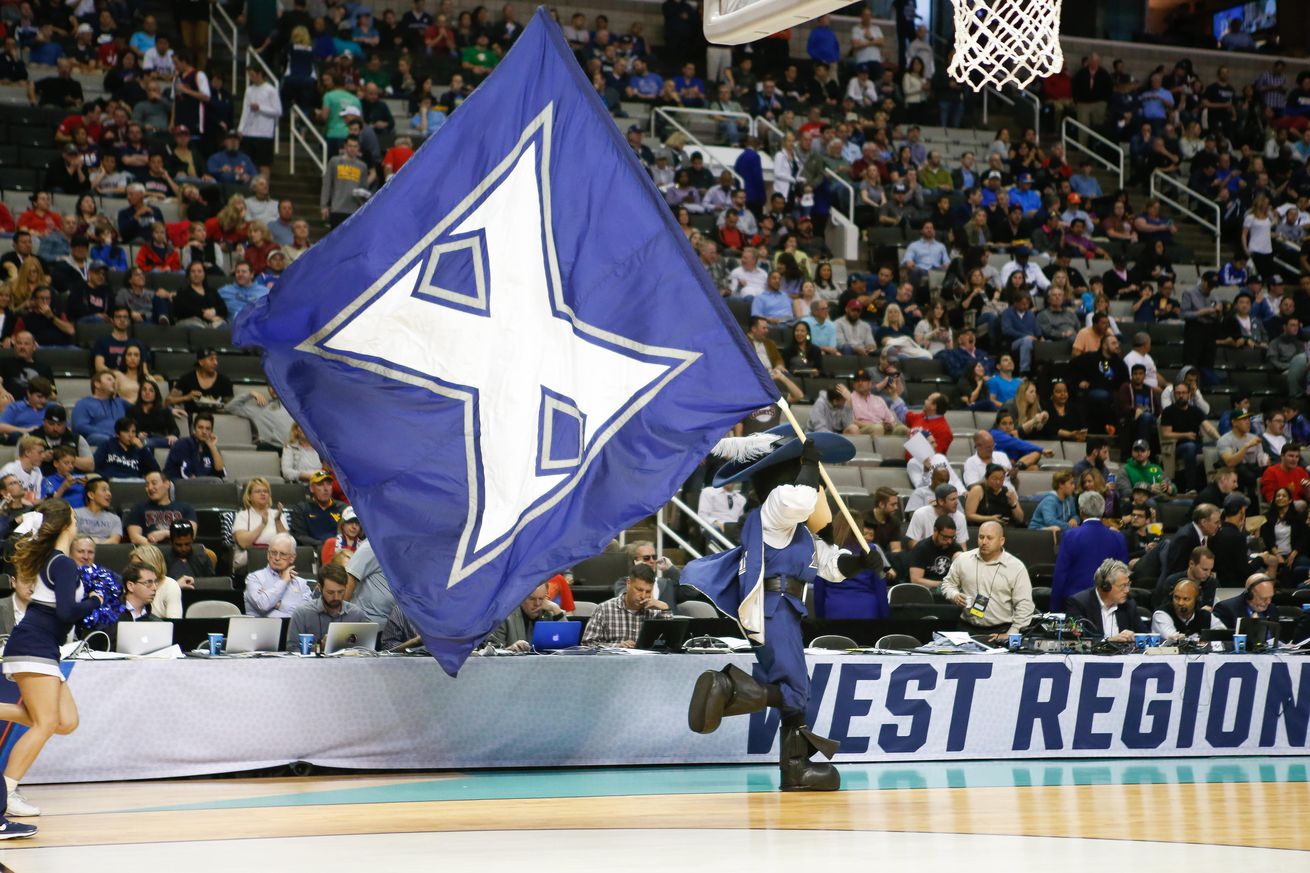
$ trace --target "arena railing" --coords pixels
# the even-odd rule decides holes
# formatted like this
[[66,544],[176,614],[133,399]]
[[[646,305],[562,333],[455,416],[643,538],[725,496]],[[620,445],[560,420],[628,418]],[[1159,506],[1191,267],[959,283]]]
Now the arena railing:
[[[1157,170],[1151,174],[1149,188],[1151,196],[1170,206],[1195,222],[1214,235],[1214,252],[1213,269],[1218,269],[1222,266],[1221,243],[1221,221],[1222,211],[1218,204],[1161,171]],[[1191,208],[1188,203],[1194,204],[1198,209],[1213,210],[1214,216],[1213,220],[1203,217]],[[1171,191],[1172,195],[1164,193],[1166,189]]]
[[239,31],[236,24],[220,3],[212,2],[210,6],[210,26],[208,30],[208,51],[212,57],[214,38],[216,32],[223,45],[227,47],[231,55],[231,70],[229,85],[235,95],[240,88],[239,71]]
[[707,163],[730,172],[738,185],[744,185],[744,180],[737,173],[734,168],[725,164],[714,155],[707,144],[703,142],[690,130],[673,117],[674,113],[695,116],[729,116],[745,119],[745,127],[753,133],[752,119],[750,114],[702,109],[674,107],[658,107],[651,113],[651,135],[660,140],[656,122],[662,121],[687,137],[689,144],[700,148]]
[[[982,92],[982,123],[984,127],[989,126],[989,103],[992,96],[993,96],[1015,109],[1018,105],[1018,100],[1009,96],[1001,90],[988,86]],[[1041,124],[1042,102],[1040,98],[1032,92],[1024,89],[1014,89],[1017,96],[1033,105],[1034,117],[1033,128],[1039,145],[1041,140]]]
[[[1061,141],[1065,149],[1066,161],[1072,165],[1070,149],[1076,149],[1085,154],[1096,163],[1118,175],[1119,190],[1123,190],[1125,185],[1126,161],[1125,152],[1121,146],[1073,118],[1067,116],[1062,120],[1061,133]],[[1090,137],[1118,159],[1113,161],[1097,150],[1085,144],[1078,138],[1070,135],[1071,128]]]
[[290,153],[290,172],[294,174],[296,167],[297,145],[303,148],[308,158],[321,172],[325,171],[328,158],[326,140],[300,106],[292,104],[289,117]]
[[[854,208],[856,201],[856,190],[849,180],[843,178],[832,170],[825,167],[825,176],[843,188],[846,193],[846,205],[845,212],[835,209],[830,213],[841,239],[837,248],[841,251],[840,257],[849,260],[857,258],[860,234],[859,228],[854,221]],[[766,118],[761,117],[754,119],[754,133],[757,137],[761,128],[769,130],[780,143],[785,132]]]
[[[670,498],[669,503],[702,529],[705,533],[709,550],[714,553],[733,548],[735,544],[709,522],[702,517],[686,503],[676,496]],[[672,528],[665,520],[665,510],[662,506],[656,514],[656,554],[663,556],[664,540],[666,536],[693,558],[701,558],[703,554]]]

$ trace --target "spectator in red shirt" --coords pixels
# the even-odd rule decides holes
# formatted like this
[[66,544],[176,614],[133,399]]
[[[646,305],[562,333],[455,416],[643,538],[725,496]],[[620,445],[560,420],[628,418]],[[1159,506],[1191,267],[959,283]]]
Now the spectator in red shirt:
[[136,265],[146,272],[160,271],[169,272],[181,272],[179,253],[169,240],[167,224],[156,222],[151,227],[151,241],[140,248],[136,260]]
[[397,136],[392,147],[385,154],[381,165],[384,173],[384,179],[388,179],[396,172],[413,156],[412,139],[408,136]]
[[0,233],[13,234],[16,229],[16,224],[14,219],[7,206],[2,202],[0,202]]
[[103,132],[103,117],[98,103],[92,103],[87,106],[82,114],[72,114],[64,118],[57,129],[55,135],[56,141],[60,143],[72,142],[75,130],[79,128],[85,128],[90,141],[95,142],[99,141]]
[[45,191],[37,191],[30,196],[29,200],[31,207],[20,215],[18,222],[18,229],[26,230],[38,237],[43,237],[60,229],[62,220],[58,212],[51,209],[51,203],[50,194]]
[[742,251],[748,244],[748,240],[738,227],[739,216],[735,211],[729,210],[724,214],[725,224],[717,230],[717,240],[724,250],[724,254],[735,257],[739,257]]
[[570,585],[567,577],[559,573],[547,580],[547,598],[556,603],[567,613],[572,614],[576,608]]
[[1279,464],[1267,467],[1261,476],[1260,485],[1262,496],[1267,503],[1272,503],[1276,492],[1281,488],[1287,488],[1298,499],[1305,500],[1310,494],[1310,474],[1300,464],[1300,446],[1294,443],[1288,442],[1282,448]]
[[1072,78],[1068,73],[1066,68],[1044,79],[1042,83],[1042,102],[1055,106],[1055,116],[1058,123],[1062,115],[1070,110],[1073,104],[1073,83]]
[[953,439],[953,434],[945,416],[947,401],[942,393],[934,393],[924,400],[923,412],[907,411],[906,424],[911,430],[920,429],[930,432],[934,437],[937,453],[946,454]]

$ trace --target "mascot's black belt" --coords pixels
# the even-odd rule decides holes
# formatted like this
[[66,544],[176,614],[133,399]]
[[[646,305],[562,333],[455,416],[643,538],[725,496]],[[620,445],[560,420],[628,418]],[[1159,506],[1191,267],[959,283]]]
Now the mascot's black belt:
[[782,592],[800,599],[804,597],[806,583],[802,580],[791,577],[774,576],[763,579],[764,591],[769,592]]

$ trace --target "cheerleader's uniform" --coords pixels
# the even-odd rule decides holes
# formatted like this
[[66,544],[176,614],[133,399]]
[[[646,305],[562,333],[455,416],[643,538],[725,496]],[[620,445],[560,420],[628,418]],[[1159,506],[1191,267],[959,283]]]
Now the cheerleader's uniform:
[[85,597],[76,562],[61,552],[55,550],[39,573],[36,588],[23,618],[13,630],[4,648],[3,661],[0,667],[7,678],[19,673],[41,673],[65,679],[60,667],[60,646],[68,637],[72,627],[99,606],[99,600]]

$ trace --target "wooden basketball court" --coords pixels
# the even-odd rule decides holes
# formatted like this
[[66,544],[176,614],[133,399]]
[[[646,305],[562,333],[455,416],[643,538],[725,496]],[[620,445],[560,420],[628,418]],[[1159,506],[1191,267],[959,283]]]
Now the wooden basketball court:
[[394,863],[443,861],[447,869],[501,868],[578,869],[599,864],[630,870],[659,870],[696,861],[737,869],[791,870],[860,857],[915,864],[1001,862],[1017,870],[1076,858],[1084,870],[1100,864],[1183,864],[1211,870],[1227,863],[1282,862],[1288,870],[1309,863],[1310,762],[1303,758],[1152,761],[1054,761],[845,766],[843,791],[827,795],[778,793],[774,767],[625,768],[372,776],[196,780],[30,787],[27,794],[44,808],[37,839],[0,845],[0,863],[16,873],[85,869],[151,871],[307,870],[358,862],[376,870]]

